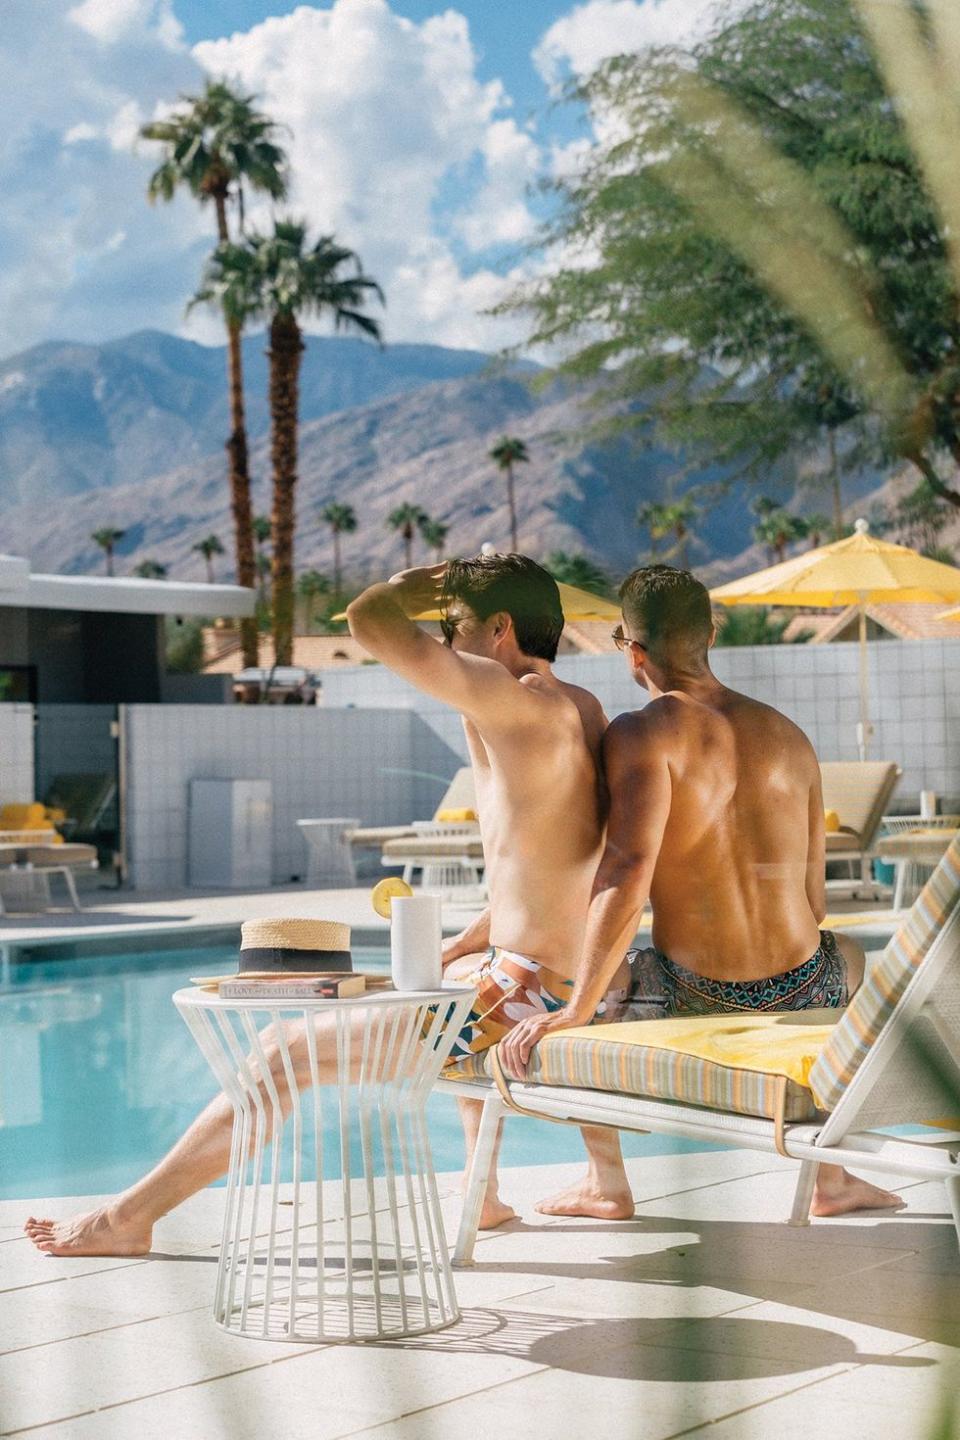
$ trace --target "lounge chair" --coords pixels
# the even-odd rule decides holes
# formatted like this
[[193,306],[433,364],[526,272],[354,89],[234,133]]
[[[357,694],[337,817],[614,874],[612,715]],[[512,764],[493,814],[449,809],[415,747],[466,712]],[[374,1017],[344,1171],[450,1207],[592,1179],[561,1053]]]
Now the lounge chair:
[[[471,823],[466,817],[472,816],[472,824],[476,826],[476,796],[472,767],[466,766],[457,770],[440,801],[433,818],[434,822],[443,823],[456,815],[460,823]],[[351,846],[380,848],[392,840],[416,837],[417,832],[413,824],[404,825],[355,829],[350,835]]]
[[95,846],[102,863],[111,864],[119,844],[118,791],[116,776],[108,772],[79,772],[56,775],[46,794],[47,807],[56,807],[63,816],[62,829],[66,839]]
[[59,843],[38,843],[32,839],[17,852],[15,865],[0,871],[0,916],[13,907],[41,912],[49,907],[51,902],[50,877],[56,873],[62,876],[75,911],[81,910],[73,872],[79,869],[98,869],[98,856],[95,846],[81,843],[63,842],[57,837]]
[[447,826],[442,822],[428,822],[422,831],[387,841],[382,848],[382,863],[387,866],[403,865],[403,878],[411,884],[415,870],[422,870],[422,885],[454,890],[464,885],[481,884],[481,874],[484,864],[484,852],[477,824],[450,822]]
[[790,1224],[807,1225],[817,1164],[825,1162],[943,1181],[960,1241],[960,1134],[888,1136],[885,1127],[927,1125],[960,1133],[960,840],[956,838],[905,920],[844,1013],[822,1010],[767,1015],[694,1017],[592,1026],[551,1035],[534,1049],[525,1083],[505,1078],[495,1049],[464,1061],[438,1084],[459,1095],[484,1099],[484,1109],[454,1256],[456,1264],[471,1264],[483,1196],[502,1118],[511,1110],[550,1120],[644,1132],[657,1131],[783,1155],[801,1162]]
[[865,891],[870,898],[876,898],[878,893],[871,871],[874,846],[883,816],[902,773],[894,762],[821,762],[824,807],[827,812],[835,811],[840,829],[827,834],[827,863],[846,861],[851,865],[851,880],[829,881],[830,891],[847,890],[856,895]]

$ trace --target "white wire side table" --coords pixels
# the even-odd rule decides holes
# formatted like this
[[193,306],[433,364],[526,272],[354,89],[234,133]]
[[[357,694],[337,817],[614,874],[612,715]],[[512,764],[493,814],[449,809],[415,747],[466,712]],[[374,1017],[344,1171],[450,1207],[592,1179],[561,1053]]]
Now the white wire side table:
[[[424,1114],[427,1097],[470,1010],[476,990],[458,985],[433,992],[381,992],[349,999],[296,1001],[228,1000],[199,989],[181,989],[172,998],[235,1110],[214,1310],[215,1323],[232,1334],[300,1343],[401,1338],[436,1331],[458,1320],[459,1315]],[[270,1041],[284,1085],[272,1077],[263,1027],[272,1026]],[[296,1063],[308,1083],[298,1090]]]

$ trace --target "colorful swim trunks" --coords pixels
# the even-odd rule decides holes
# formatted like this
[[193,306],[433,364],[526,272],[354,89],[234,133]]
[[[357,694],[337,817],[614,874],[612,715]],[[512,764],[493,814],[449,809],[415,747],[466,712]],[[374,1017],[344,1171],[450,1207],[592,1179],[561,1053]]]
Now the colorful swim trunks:
[[628,989],[608,992],[597,1018],[601,1022],[665,1018],[669,1016],[796,1010],[811,1008],[841,1008],[850,1001],[845,962],[832,931],[820,931],[820,945],[808,960],[789,970],[764,979],[746,982],[714,980],[686,969],[652,947],[629,952],[630,978]]
[[477,970],[464,981],[478,985],[478,993],[470,1013],[455,1042],[447,1064],[452,1065],[493,1046],[519,1021],[533,1015],[556,1011],[567,1003],[573,991],[573,981],[522,955],[497,947],[492,947]]

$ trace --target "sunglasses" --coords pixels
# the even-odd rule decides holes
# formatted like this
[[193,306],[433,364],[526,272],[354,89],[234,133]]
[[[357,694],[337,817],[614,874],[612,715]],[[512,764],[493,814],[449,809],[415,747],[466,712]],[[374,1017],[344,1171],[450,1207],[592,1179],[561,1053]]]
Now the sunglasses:
[[625,635],[623,631],[622,626],[618,625],[612,633],[611,637],[618,650],[622,651],[628,646],[634,646],[645,650],[647,647],[644,642],[639,641]]

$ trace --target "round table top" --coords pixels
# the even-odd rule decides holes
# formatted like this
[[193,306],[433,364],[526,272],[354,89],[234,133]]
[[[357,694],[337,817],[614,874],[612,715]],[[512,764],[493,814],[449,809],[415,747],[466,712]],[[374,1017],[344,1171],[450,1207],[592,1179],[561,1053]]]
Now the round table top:
[[938,862],[948,849],[960,830],[939,828],[923,828],[919,828],[880,838],[876,844],[877,853],[886,858]]
[[195,987],[186,987],[174,993],[173,1000],[178,1008],[190,1007],[210,1009],[273,1010],[331,1009],[338,1007],[387,1006],[391,1005],[430,1004],[475,993],[477,987],[450,983],[439,989],[419,991],[378,990],[358,995],[332,998],[308,997],[286,998],[263,996],[250,999],[223,997],[213,991]]

